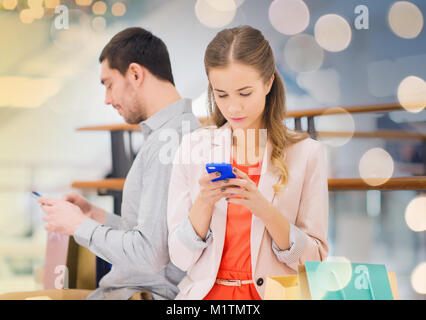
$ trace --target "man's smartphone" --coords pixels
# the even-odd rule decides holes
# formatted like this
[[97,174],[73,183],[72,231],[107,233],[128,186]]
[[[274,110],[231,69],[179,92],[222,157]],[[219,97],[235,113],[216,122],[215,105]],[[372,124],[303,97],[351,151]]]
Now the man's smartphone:
[[208,173],[216,172],[220,172],[221,176],[212,180],[212,182],[232,178],[236,178],[236,176],[232,171],[232,165],[229,163],[207,163],[206,165],[206,169]]
[[37,192],[33,191],[31,193],[32,197],[36,199],[40,197],[42,197],[42,195]]

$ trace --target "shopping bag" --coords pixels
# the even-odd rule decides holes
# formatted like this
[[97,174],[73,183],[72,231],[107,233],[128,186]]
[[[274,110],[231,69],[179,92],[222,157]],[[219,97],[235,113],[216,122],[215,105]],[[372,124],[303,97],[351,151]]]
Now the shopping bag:
[[72,236],[68,236],[48,231],[43,280],[45,290],[54,289],[96,289],[95,260],[96,256],[86,248],[78,245]]
[[52,232],[48,232],[47,237],[47,242],[45,259],[44,272],[44,289],[65,289],[69,288],[69,274],[67,266],[67,260],[69,241],[69,236],[67,236]]
[[298,281],[298,277],[295,273],[295,275],[280,276],[272,277],[267,277],[266,282],[265,292],[264,299],[267,300],[299,300],[300,298]]
[[[385,265],[378,264],[355,263],[345,262],[335,262],[327,261],[323,262],[315,261],[306,261],[304,265],[299,265],[298,270],[298,274],[299,294],[301,299],[326,300],[390,300],[398,298],[397,293],[396,278],[394,273],[387,273]],[[392,290],[391,283],[394,287]]]

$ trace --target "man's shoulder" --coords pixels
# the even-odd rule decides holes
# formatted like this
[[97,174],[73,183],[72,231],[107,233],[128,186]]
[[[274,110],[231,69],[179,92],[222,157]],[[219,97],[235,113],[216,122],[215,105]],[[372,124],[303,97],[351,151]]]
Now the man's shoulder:
[[182,141],[183,137],[192,133],[198,129],[201,125],[197,118],[192,114],[185,113],[169,121],[160,128],[151,133],[148,140],[143,140],[139,152],[142,152],[141,161],[154,161],[162,153],[167,153],[176,151]]

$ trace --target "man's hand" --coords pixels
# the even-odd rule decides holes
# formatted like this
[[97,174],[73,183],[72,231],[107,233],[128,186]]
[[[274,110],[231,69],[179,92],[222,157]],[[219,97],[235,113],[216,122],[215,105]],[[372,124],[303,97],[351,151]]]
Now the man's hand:
[[75,205],[79,207],[83,213],[84,214],[89,218],[91,218],[96,221],[102,224],[104,224],[106,219],[106,211],[96,206],[91,203],[85,198],[79,194],[75,192],[71,192],[66,194],[64,194],[61,199],[70,202]]
[[78,227],[84,220],[88,218],[78,206],[71,203],[65,200],[60,200],[46,197],[42,197],[36,200],[41,204],[42,209],[47,215],[43,217],[43,220],[48,223],[44,228],[48,231],[54,232],[66,235],[73,235],[75,231]]

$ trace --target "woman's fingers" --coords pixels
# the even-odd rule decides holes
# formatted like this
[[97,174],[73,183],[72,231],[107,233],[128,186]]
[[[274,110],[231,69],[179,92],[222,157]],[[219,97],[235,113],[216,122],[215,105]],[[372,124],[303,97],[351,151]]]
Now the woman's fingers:
[[211,183],[213,179],[217,178],[221,175],[220,174],[219,172],[215,172],[211,173],[207,173],[201,176],[201,178],[199,180],[199,184],[202,185],[206,185]]

